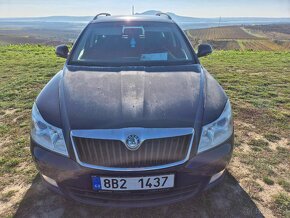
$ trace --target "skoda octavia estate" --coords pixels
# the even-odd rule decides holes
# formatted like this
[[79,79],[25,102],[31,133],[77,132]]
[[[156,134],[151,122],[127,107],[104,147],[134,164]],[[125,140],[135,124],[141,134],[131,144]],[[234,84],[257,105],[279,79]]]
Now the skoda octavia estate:
[[226,167],[230,160],[233,148],[233,125],[231,108],[229,100],[222,88],[200,63],[198,58],[212,53],[211,45],[201,43],[196,54],[183,31],[168,15],[160,13],[155,16],[111,16],[107,14],[97,15],[83,30],[70,51],[67,46],[61,45],[56,48],[56,54],[67,59],[62,70],[55,75],[39,94],[32,108],[31,153],[45,184],[52,190],[68,198],[87,204],[127,207],[143,207],[171,203],[192,197],[216,185],[222,180]]

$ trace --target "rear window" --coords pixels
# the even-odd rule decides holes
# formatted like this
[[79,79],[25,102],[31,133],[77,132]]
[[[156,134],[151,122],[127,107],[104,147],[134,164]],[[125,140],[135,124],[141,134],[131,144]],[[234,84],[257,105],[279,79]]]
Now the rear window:
[[110,22],[91,24],[88,26],[75,46],[69,64],[76,65],[98,66],[121,65],[159,65],[192,63],[194,59],[188,43],[186,41],[180,29],[174,23],[154,22],[131,22]]

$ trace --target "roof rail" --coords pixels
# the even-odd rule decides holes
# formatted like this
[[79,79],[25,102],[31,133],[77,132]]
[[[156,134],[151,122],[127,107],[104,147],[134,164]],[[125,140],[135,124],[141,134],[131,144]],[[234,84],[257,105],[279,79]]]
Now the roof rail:
[[95,20],[100,16],[104,15],[105,16],[111,16],[111,14],[107,13],[100,13],[96,15],[93,20]]
[[172,20],[172,17],[166,13],[160,12],[155,15],[157,16],[165,15],[169,18],[168,19]]

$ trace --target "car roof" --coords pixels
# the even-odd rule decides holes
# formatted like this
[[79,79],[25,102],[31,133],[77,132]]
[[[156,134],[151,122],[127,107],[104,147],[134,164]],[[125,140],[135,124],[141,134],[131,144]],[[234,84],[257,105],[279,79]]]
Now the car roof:
[[165,15],[158,16],[156,15],[131,15],[129,16],[99,16],[95,19],[90,22],[93,23],[109,22],[128,21],[142,21],[159,22],[170,23],[174,23],[174,21]]

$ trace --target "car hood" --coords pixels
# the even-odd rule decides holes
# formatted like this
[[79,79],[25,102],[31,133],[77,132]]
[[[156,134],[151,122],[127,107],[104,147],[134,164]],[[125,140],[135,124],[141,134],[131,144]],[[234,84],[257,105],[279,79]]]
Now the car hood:
[[106,72],[100,71],[72,71],[66,70],[63,76],[63,99],[60,99],[65,107],[66,113],[71,129],[101,129],[114,128],[137,127],[155,128],[190,127],[194,127],[195,116],[199,105],[198,101],[200,92],[200,67],[194,67],[192,71],[180,72],[157,72],[135,71]]

